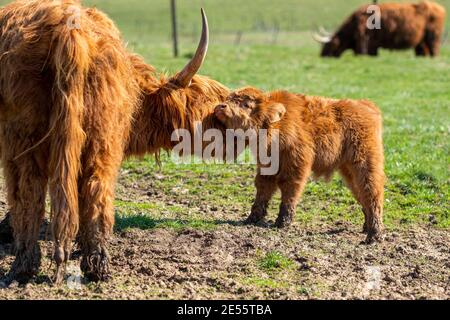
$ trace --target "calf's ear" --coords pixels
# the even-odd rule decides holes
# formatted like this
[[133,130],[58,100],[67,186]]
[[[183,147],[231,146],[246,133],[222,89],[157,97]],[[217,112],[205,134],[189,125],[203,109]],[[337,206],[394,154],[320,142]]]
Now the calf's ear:
[[279,122],[284,116],[286,112],[286,109],[284,105],[279,103],[275,103],[277,104],[270,105],[268,109],[268,112],[269,120],[271,124],[274,123]]

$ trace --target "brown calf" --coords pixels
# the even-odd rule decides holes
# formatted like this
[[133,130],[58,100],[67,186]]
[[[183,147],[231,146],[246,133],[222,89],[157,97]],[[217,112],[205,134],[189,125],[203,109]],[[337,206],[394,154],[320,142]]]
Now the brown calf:
[[281,91],[266,93],[254,88],[245,88],[231,94],[225,103],[217,106],[215,112],[216,117],[229,129],[267,129],[270,136],[278,131],[280,144],[279,149],[280,166],[277,175],[267,176],[261,175],[261,164],[258,164],[258,172],[256,180],[257,195],[247,222],[254,223],[263,219],[266,215],[269,201],[278,188],[281,190],[282,200],[276,226],[281,228],[287,226],[292,222],[297,204],[310,174],[314,173],[315,177],[324,176],[328,179],[336,169],[340,172],[355,197],[362,206],[365,217],[364,231],[367,235],[367,243],[381,239],[383,228],[382,216],[383,212],[384,161],[382,139],[382,116],[376,106],[369,101],[337,100],[299,95]]

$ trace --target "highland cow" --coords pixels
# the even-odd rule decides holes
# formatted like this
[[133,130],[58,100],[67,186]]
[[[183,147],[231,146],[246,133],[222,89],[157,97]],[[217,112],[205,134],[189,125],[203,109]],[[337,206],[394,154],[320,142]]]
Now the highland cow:
[[[444,29],[446,13],[445,8],[438,4],[430,1],[423,1],[417,4],[399,3],[385,3],[377,5],[376,10],[372,10],[373,6],[365,5],[353,13],[342,25],[334,35],[329,34],[322,28],[320,33],[314,34],[314,39],[323,44],[321,55],[325,57],[339,57],[347,50],[352,50],[357,55],[367,54],[373,56],[378,55],[379,48],[392,49],[415,49],[416,56],[437,56],[439,53]],[[375,22],[379,18],[379,27]]]
[[45,214],[45,200],[48,189],[51,202],[51,226],[56,266],[55,283],[63,279],[66,264],[71,253],[72,243],[77,233],[82,254],[81,269],[90,280],[103,280],[109,277],[109,263],[107,245],[114,221],[113,203],[115,183],[119,167],[124,156],[158,153],[160,149],[170,149],[173,145],[170,139],[172,131],[177,128],[192,129],[194,121],[202,121],[207,126],[213,126],[214,120],[211,115],[215,105],[224,99],[230,91],[215,80],[195,75],[204,60],[208,45],[208,27],[206,18],[203,13],[203,29],[200,44],[193,58],[181,72],[170,78],[159,74],[139,57],[128,52],[114,23],[98,9],[84,8],[75,0],[19,0],[0,9],[0,141],[11,223],[14,234],[16,256],[8,278],[25,281],[38,272],[41,260],[38,239],[39,229]]
[[[269,135],[279,134],[279,172],[274,175],[261,175],[262,166],[259,162],[255,183],[257,190],[256,199],[252,207],[251,213],[246,222],[253,223],[263,220],[266,215],[269,202],[279,187],[281,194],[281,207],[275,224],[279,229],[290,225],[294,217],[297,204],[311,172],[317,177],[324,176],[329,179],[335,170],[339,171],[356,199],[362,206],[365,217],[364,230],[367,234],[367,243],[381,239],[383,228],[383,189],[385,177],[382,138],[382,117],[377,107],[372,102],[361,100],[337,100],[292,94],[284,91],[265,93],[255,88],[245,88],[231,94],[223,104],[219,104],[215,110],[215,116],[229,129],[256,130],[267,129]],[[267,139],[267,147],[270,151],[271,139]]]

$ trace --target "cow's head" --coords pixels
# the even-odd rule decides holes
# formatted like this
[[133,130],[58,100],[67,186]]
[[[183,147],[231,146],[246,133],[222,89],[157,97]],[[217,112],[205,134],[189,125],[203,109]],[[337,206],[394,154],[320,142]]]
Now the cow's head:
[[313,34],[313,39],[322,44],[322,48],[321,57],[340,57],[347,48],[346,42],[338,33],[334,34],[329,33],[325,29],[321,27],[318,32]]
[[341,41],[338,37],[334,37],[328,42],[323,44],[321,55],[323,57],[340,57],[344,51],[346,49],[341,45]]
[[219,103],[225,100],[230,91],[227,87],[212,79],[197,74],[206,56],[209,39],[209,33],[206,15],[202,9],[202,20],[203,24],[201,38],[197,49],[192,58],[181,71],[170,77],[157,74],[153,68],[145,63],[141,57],[136,56],[132,57],[137,79],[143,93],[142,106],[138,108],[138,113],[134,115],[135,120],[128,149],[128,154],[140,154],[156,152],[161,149],[170,150],[176,143],[170,140],[175,130],[182,129],[187,129],[192,132],[199,121],[206,128],[215,127],[216,122],[220,124],[213,115],[214,107]]

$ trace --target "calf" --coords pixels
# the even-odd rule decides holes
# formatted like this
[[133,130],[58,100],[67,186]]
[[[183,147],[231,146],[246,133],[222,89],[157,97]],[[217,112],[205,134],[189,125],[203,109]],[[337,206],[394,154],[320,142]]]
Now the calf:
[[[367,235],[366,243],[381,239],[383,228],[383,218],[384,160],[382,138],[382,117],[380,111],[373,103],[363,100],[337,100],[299,95],[283,91],[265,93],[255,88],[245,88],[232,93],[223,104],[218,105],[215,110],[215,117],[229,129],[255,130],[266,129],[269,135],[279,134],[279,171],[274,175],[266,176],[261,173],[263,165],[258,161],[258,171],[255,182],[258,194],[246,223],[256,223],[266,216],[269,201],[278,188],[281,190],[282,200],[276,226],[282,228],[291,224],[295,213],[295,209],[309,176],[313,173],[317,177],[323,176],[329,179],[335,170],[339,171],[356,199],[362,206],[365,217],[364,230]],[[269,149],[272,139],[267,139]]]

